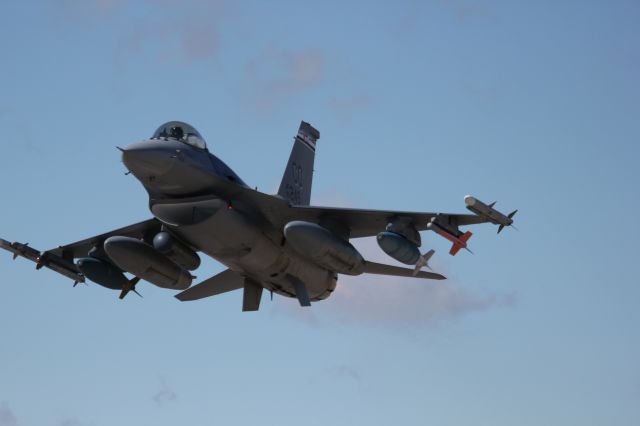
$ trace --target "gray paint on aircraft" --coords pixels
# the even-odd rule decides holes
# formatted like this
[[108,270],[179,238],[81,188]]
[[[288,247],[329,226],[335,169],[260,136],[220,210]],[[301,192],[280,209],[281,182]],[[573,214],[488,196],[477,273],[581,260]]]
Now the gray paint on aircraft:
[[[309,206],[316,144],[320,133],[307,122],[301,122],[277,196],[250,189],[234,171],[209,151],[203,138],[191,125],[173,120],[160,126],[151,138],[121,148],[123,163],[149,193],[149,209],[155,218],[50,250],[41,252],[22,244],[0,240],[0,247],[33,261],[40,267],[47,267],[78,282],[84,281],[83,264],[91,265],[94,273],[85,275],[108,288],[122,287],[122,297],[142,278],[164,288],[187,288],[193,277],[185,268],[194,269],[199,265],[199,253],[214,258],[228,269],[185,290],[176,296],[181,301],[195,300],[243,288],[243,311],[258,310],[263,289],[283,296],[297,298],[302,306],[327,298],[336,289],[338,272],[353,275],[365,273],[444,280],[443,275],[419,270],[424,262],[411,269],[365,261],[349,242],[350,238],[373,236],[392,229],[405,245],[415,245],[414,258],[420,241],[419,232],[427,229],[436,218],[455,234],[460,226],[489,222],[490,218],[479,215],[370,210]],[[113,278],[112,272],[124,271],[135,275],[134,279]],[[95,259],[74,264],[73,259]]]

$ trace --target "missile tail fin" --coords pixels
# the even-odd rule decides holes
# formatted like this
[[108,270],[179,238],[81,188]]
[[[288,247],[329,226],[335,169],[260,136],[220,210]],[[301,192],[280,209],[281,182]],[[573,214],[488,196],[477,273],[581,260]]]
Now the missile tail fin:
[[422,267],[426,267],[431,270],[433,269],[429,266],[428,262],[435,252],[435,250],[431,249],[423,255],[421,256],[420,257],[416,263],[413,274],[414,278],[416,276]]
[[498,201],[493,201],[495,202],[490,203],[488,206],[492,208],[494,207],[497,202]]
[[454,242],[450,250],[450,255],[455,256],[458,252],[459,250],[463,248],[473,254],[473,252],[467,248],[467,244],[466,244],[469,239],[473,234],[469,231],[468,231],[458,238],[458,241]]
[[513,221],[512,219],[518,211],[517,209],[507,215],[508,219],[511,219],[510,222],[512,223],[506,223],[500,224],[500,225],[497,232],[498,234],[503,230],[505,226],[510,226],[516,229],[514,225],[513,227]]
[[121,292],[119,296],[119,299],[123,300],[130,291],[135,293],[136,294],[140,297],[142,297],[142,295],[136,291],[135,287],[138,282],[139,282],[140,278],[136,276],[137,277],[134,277],[126,283],[123,287]]

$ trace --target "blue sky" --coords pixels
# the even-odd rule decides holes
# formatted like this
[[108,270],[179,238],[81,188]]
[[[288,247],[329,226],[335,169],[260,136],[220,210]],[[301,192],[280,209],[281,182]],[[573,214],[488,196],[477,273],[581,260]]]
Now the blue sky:
[[[465,0],[388,2],[60,1],[6,3],[0,33],[0,109],[3,195],[0,236],[47,249],[150,217],[143,188],[125,172],[115,147],[148,137],[160,123],[176,118],[193,124],[207,140],[210,150],[223,159],[247,182],[268,193],[276,190],[300,119],[320,128],[312,203],[383,209],[464,212],[463,196],[470,193],[507,211],[517,208],[519,232],[509,229],[497,237],[493,226],[476,227],[470,245],[475,254],[447,255],[447,241],[425,232],[425,246],[437,249],[432,265],[450,278],[439,283],[371,277],[341,278],[335,295],[305,311],[290,300],[264,298],[260,313],[242,314],[239,292],[181,305],[170,292],[145,283],[139,287],[144,297],[118,301],[116,293],[92,284],[75,288],[66,279],[0,252],[3,294],[0,301],[0,426],[12,425],[261,424],[624,425],[640,424],[640,289],[636,269],[640,233],[633,219],[638,210],[640,93],[640,7],[636,1],[482,2]],[[371,240],[355,241],[368,259],[391,262]],[[222,269],[211,259],[196,274],[203,279]]]

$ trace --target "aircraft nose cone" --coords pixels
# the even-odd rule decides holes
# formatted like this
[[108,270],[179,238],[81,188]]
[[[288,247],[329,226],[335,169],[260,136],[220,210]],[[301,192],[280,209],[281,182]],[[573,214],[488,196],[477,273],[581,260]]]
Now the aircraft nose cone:
[[157,142],[153,141],[144,141],[131,144],[122,150],[122,160],[128,170],[138,177],[159,176],[167,172],[171,167],[174,161],[173,153],[159,146]]

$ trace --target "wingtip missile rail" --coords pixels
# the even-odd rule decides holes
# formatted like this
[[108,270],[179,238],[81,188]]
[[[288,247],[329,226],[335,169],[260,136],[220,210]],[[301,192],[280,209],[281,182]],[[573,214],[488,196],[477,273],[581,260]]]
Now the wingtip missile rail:
[[40,256],[40,252],[34,249],[27,244],[20,243],[16,242],[12,243],[4,239],[0,239],[0,248],[2,248],[13,253],[13,257],[14,261],[18,256],[24,257],[32,261],[37,263],[37,260]]
[[12,243],[6,240],[0,238],[0,248],[4,249],[12,253],[14,261],[18,257],[23,257],[35,263],[37,269],[45,267],[59,273],[64,276],[71,279],[76,283],[85,281],[84,276],[77,271],[77,267],[71,262],[55,254],[48,252],[41,252],[31,247],[27,244],[16,242]]
[[494,208],[495,202],[488,205],[470,195],[464,196],[464,200],[467,209],[477,215],[487,219],[490,222],[499,226],[498,233],[500,233],[504,227],[513,225],[513,217],[517,212],[519,210],[515,210],[507,215],[505,215]]

